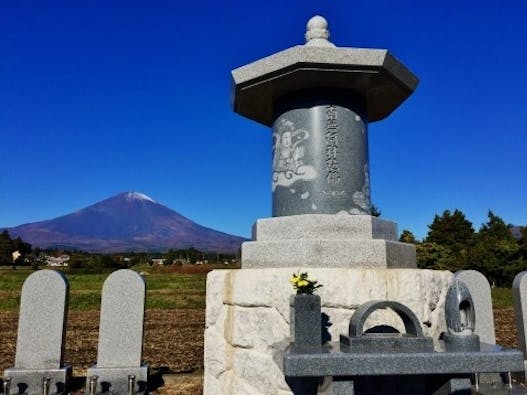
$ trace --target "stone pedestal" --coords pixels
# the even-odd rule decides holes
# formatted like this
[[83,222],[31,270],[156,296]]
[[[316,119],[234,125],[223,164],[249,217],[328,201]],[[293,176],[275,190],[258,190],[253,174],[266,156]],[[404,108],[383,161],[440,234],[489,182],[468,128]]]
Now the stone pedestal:
[[[204,393],[212,395],[227,394],[292,394],[282,371],[283,355],[286,348],[295,340],[291,323],[291,296],[294,292],[289,280],[293,272],[308,271],[310,276],[316,277],[323,287],[317,290],[322,302],[322,339],[328,341],[338,340],[341,333],[347,333],[351,317],[359,305],[371,300],[393,300],[407,305],[418,317],[425,335],[437,340],[441,332],[445,331],[444,303],[447,289],[454,276],[449,272],[414,269],[401,269],[311,268],[300,266],[284,268],[227,270],[212,271],[207,278]],[[382,324],[388,324],[404,332],[404,326],[397,314],[387,310],[373,313],[365,324],[365,329]]]
[[[148,365],[137,367],[138,366],[125,367],[117,367],[111,368],[105,367],[99,368],[95,365],[87,369],[87,379],[86,388],[89,389],[89,381],[92,376],[97,376],[97,382],[98,388],[95,394],[103,394],[105,390],[112,394],[128,394],[129,378],[132,374],[134,377],[134,387],[133,394],[143,394],[148,393],[147,389],[148,375]],[[90,392],[86,391],[87,395]]]
[[306,214],[293,216],[259,219],[253,227],[253,241],[242,243],[242,268],[303,267],[363,268],[416,268],[415,245],[397,242],[397,225],[393,222],[367,215],[355,215],[343,214],[337,215]]
[[319,351],[322,344],[321,317],[321,300],[319,295],[311,294],[300,294],[292,296],[290,301],[293,306],[291,310],[290,318],[294,340],[292,347],[297,350],[308,351]]
[[6,369],[4,373],[4,378],[11,378],[11,393],[14,394],[22,393],[28,395],[38,395],[43,394],[43,379],[49,378],[49,395],[61,395],[66,394],[66,387],[68,382],[72,375],[72,367],[68,365],[59,368],[35,369],[22,369],[14,367],[15,368]]

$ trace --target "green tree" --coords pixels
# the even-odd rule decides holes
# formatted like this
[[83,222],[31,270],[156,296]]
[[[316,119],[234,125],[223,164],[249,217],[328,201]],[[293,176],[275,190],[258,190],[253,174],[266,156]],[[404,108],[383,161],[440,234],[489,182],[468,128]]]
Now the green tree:
[[461,269],[455,253],[449,247],[432,242],[423,242],[416,245],[417,264],[419,268],[427,269],[456,271]]
[[518,241],[518,251],[519,257],[526,261],[527,261],[527,226],[525,226],[521,228],[521,236],[519,240]]
[[0,233],[0,265],[12,265],[12,252],[15,251],[13,247],[13,243],[7,230]]
[[401,242],[415,244],[417,244],[417,241],[415,237],[411,231],[406,229],[404,229],[401,234],[399,240]]
[[431,225],[428,225],[429,230],[425,241],[439,244],[448,247],[455,252],[458,252],[467,248],[467,246],[471,245],[474,237],[474,230],[471,222],[466,219],[464,214],[460,210],[456,209],[452,214],[449,210],[445,210],[441,216],[436,214]]
[[488,214],[489,220],[482,225],[478,233],[478,236],[488,239],[501,240],[506,240],[510,241],[515,240],[512,234],[510,229],[510,225],[507,225],[503,219],[496,215],[489,209]]
[[174,261],[177,260],[178,256],[177,251],[174,250],[174,249],[170,249],[165,253],[163,258],[165,259],[164,263],[165,265],[169,265],[173,264]]
[[77,257],[71,257],[68,263],[68,267],[69,267],[72,269],[76,269],[84,267],[84,264],[82,260]]
[[452,260],[452,271],[457,270],[465,269],[469,267],[469,254],[474,242],[475,233],[471,222],[466,219],[464,213],[457,209],[453,213],[446,209],[441,216],[436,214],[432,223],[429,227],[429,231],[425,240],[428,243],[434,243],[447,248],[453,253]]
[[506,224],[504,220],[489,210],[488,215],[488,221],[481,226],[475,238],[475,244],[471,252],[470,257],[473,268],[480,271],[486,275],[489,280],[500,285],[509,284],[512,280],[522,261],[518,253],[520,251],[518,243],[510,231],[510,226]]
[[105,254],[98,257],[96,265],[99,267],[106,268],[121,268],[122,266],[120,262],[119,262],[110,255]]

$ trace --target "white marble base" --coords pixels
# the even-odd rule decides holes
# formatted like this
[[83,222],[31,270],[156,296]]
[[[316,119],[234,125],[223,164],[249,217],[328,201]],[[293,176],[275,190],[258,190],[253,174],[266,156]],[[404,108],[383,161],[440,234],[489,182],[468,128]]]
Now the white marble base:
[[[204,393],[208,395],[229,394],[291,394],[281,369],[283,353],[291,341],[290,312],[290,296],[294,292],[289,280],[293,272],[308,271],[309,275],[317,278],[323,286],[317,293],[321,296],[323,313],[327,314],[331,325],[327,327],[331,340],[338,340],[340,333],[347,333],[351,316],[358,306],[370,300],[392,300],[405,304],[415,313],[422,325],[425,335],[437,340],[441,332],[446,330],[444,315],[444,302],[447,289],[454,277],[451,272],[414,269],[353,269],[308,268],[299,266],[295,268],[220,270],[209,273],[207,280]],[[404,328],[396,314],[388,310],[375,312],[366,323],[366,328],[382,324],[392,325],[403,332]]]

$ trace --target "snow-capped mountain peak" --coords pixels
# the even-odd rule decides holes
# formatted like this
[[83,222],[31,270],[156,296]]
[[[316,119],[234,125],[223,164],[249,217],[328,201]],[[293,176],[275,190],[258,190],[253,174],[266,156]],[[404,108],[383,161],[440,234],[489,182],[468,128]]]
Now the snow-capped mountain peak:
[[145,194],[138,192],[129,192],[127,193],[126,194],[126,199],[129,201],[137,200],[148,201],[154,203],[156,202],[151,198]]
[[193,247],[203,251],[237,251],[244,239],[208,228],[198,224],[154,200],[145,194],[137,192],[124,192],[77,211],[54,219],[8,228],[10,234],[41,248],[59,247],[63,249],[74,249],[93,252],[158,251]]

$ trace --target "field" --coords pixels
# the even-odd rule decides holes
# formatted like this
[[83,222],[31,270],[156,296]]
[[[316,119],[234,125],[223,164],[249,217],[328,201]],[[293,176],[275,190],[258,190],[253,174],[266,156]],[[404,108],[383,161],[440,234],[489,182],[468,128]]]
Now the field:
[[[204,311],[205,307],[205,285],[206,273],[214,266],[198,266],[137,268],[145,277],[147,284],[147,302],[145,330],[144,359],[158,375],[154,381],[157,394],[200,394],[202,387]],[[74,376],[84,376],[86,368],[96,363],[100,297],[103,282],[109,273],[81,273],[72,271],[66,274],[70,284],[70,304],[67,323],[65,361],[74,365]],[[14,271],[3,267],[0,271],[0,335],[2,351],[0,355],[0,375],[5,368],[13,366],[14,362],[20,291],[24,280],[33,271],[26,269],[18,269]]]
[[[205,286],[206,272],[214,267],[208,266],[183,266],[179,267],[136,268],[144,275],[147,282],[147,302],[144,351],[144,359],[151,367],[154,374],[153,394],[201,394],[202,388],[204,311],[205,307]],[[96,362],[100,296],[103,281],[110,273],[81,273],[77,272],[66,273],[70,284],[70,305],[67,326],[65,361],[72,364],[79,388],[82,386],[82,378],[86,369]],[[14,360],[20,290],[24,280],[32,271],[25,269],[12,270],[4,267],[0,272],[0,335],[2,351],[0,355],[0,375],[5,368],[13,366]],[[493,302],[495,306],[495,320],[498,343],[509,347],[517,346],[510,289],[496,288],[493,292]]]

